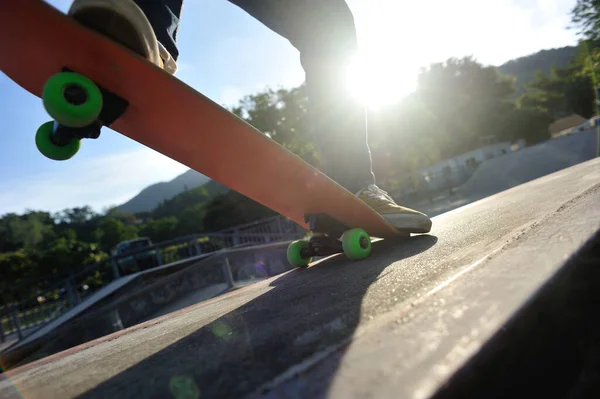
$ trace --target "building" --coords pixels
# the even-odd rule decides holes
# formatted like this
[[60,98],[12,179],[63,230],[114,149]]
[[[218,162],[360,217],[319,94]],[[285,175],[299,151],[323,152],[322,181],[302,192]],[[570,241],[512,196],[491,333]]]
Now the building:
[[549,127],[549,132],[553,138],[561,136],[572,132],[573,129],[578,127],[584,125],[590,121],[577,114],[573,114],[568,116],[558,119],[551,123]]
[[416,176],[407,176],[399,177],[401,182],[399,187],[392,193],[394,197],[400,198],[416,194],[425,191],[429,193],[434,193],[439,191],[451,189],[464,183],[472,174],[479,164],[485,161],[525,147],[525,140],[522,139],[515,142],[507,141],[486,146],[443,161],[419,171]]

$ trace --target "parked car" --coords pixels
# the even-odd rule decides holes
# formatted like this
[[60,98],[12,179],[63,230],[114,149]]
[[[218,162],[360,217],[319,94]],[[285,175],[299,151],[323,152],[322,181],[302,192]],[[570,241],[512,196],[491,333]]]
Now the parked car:
[[[123,274],[128,274],[150,268],[158,265],[156,260],[157,250],[158,249],[152,248],[146,251],[141,251],[142,249],[151,247],[153,245],[151,240],[147,236],[134,239],[119,243],[112,251],[112,255],[118,257],[116,261]],[[130,257],[126,255],[131,254]]]

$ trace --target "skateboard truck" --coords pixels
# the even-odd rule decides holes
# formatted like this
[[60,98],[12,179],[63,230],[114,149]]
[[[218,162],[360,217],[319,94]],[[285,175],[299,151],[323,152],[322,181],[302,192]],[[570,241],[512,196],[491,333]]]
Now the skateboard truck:
[[307,267],[314,256],[327,256],[339,253],[343,253],[349,258],[355,260],[363,259],[369,256],[371,251],[371,241],[369,236],[364,230],[357,228],[352,229],[329,215],[321,213],[305,215],[304,219],[308,225],[309,229],[312,234],[308,240],[298,240],[293,242],[288,246],[287,253],[288,260],[292,266],[299,267]]
[[36,144],[39,151],[48,158],[56,160],[65,160],[74,156],[80,148],[80,141],[85,138],[90,139],[99,138],[102,126],[109,126],[125,112],[129,103],[115,94],[98,85],[91,80],[65,67],[47,81],[44,87],[42,98],[46,110],[54,120],[41,125],[36,134]]

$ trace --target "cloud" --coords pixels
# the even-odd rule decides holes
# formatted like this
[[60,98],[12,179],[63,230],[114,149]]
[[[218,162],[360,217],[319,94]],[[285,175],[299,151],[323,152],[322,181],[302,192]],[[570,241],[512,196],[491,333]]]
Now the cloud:
[[58,172],[34,174],[0,182],[0,214],[11,212],[20,213],[28,209],[34,209],[54,212],[70,207],[89,205],[97,211],[101,211],[104,207],[121,204],[135,195],[146,186],[161,181],[170,180],[189,169],[185,166],[148,148],[144,148],[107,156],[83,159],[74,158],[69,161],[70,166]]

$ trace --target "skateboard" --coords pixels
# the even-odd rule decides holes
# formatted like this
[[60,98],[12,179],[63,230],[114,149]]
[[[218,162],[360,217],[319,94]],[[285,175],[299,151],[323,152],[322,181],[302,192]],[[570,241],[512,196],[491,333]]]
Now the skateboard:
[[20,86],[41,99],[46,110],[53,120],[42,125],[34,137],[39,151],[51,159],[65,160],[75,155],[83,139],[99,139],[102,128],[108,127],[193,169],[266,206],[297,223],[312,233],[310,238],[292,242],[287,249],[288,260],[294,267],[306,267],[314,256],[325,256],[343,252],[349,259],[364,259],[371,254],[371,237],[387,238],[410,235],[399,231],[357,197],[300,158],[221,106],[133,52],[87,28],[42,0],[2,1],[0,10],[0,70]]

